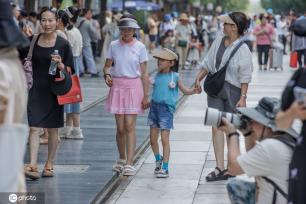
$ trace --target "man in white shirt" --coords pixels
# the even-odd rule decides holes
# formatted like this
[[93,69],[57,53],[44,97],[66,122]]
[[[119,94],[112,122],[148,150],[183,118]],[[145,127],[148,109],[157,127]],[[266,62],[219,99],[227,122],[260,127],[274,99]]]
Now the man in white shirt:
[[230,123],[227,119],[223,118],[222,121],[224,125],[220,128],[226,132],[228,137],[228,168],[231,175],[247,174],[249,176],[254,176],[259,189],[256,195],[255,191],[255,183],[251,183],[237,178],[231,179],[227,185],[229,196],[232,203],[256,203],[265,204],[272,203],[283,204],[287,203],[288,184],[289,166],[295,144],[295,138],[297,134],[292,128],[285,131],[278,130],[274,122],[274,118],[279,109],[280,105],[279,100],[275,98],[263,97],[255,108],[237,108],[242,115],[240,120],[244,122],[246,128],[242,131],[245,137],[246,149],[250,151],[243,154],[240,153],[239,144],[239,136],[234,125]]

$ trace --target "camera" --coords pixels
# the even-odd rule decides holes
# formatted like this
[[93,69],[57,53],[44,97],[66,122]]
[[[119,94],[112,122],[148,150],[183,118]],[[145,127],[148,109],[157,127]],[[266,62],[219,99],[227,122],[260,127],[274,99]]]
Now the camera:
[[251,120],[247,117],[243,115],[239,115],[234,113],[223,112],[213,108],[207,108],[206,111],[204,119],[204,125],[207,125],[215,127],[219,127],[223,125],[222,121],[222,117],[226,118],[229,122],[233,124],[236,128],[241,129],[247,129],[248,125]]

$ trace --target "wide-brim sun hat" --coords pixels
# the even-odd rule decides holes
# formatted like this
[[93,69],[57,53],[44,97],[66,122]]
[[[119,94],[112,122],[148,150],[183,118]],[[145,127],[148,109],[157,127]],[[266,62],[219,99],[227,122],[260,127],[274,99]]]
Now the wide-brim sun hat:
[[174,52],[171,50],[167,48],[163,48],[160,50],[154,51],[153,53],[153,57],[157,59],[171,60],[178,60],[178,55]]
[[29,45],[29,41],[23,33],[22,33],[17,25],[13,19],[12,7],[10,1],[4,0],[0,0],[0,47],[25,47]]
[[217,17],[221,22],[233,25],[237,25],[236,24],[228,14],[223,14],[225,15],[221,15]]
[[140,26],[138,25],[136,20],[129,18],[123,18],[119,20],[118,25],[119,28],[129,28],[140,29]]
[[263,125],[272,129],[272,131],[281,131],[286,132],[292,136],[297,137],[298,137],[298,133],[292,128],[286,129],[288,130],[279,129],[276,125],[274,121],[276,115],[280,109],[280,103],[279,99],[271,97],[263,97],[259,102],[257,106],[252,108],[246,107],[240,107],[236,109],[243,115]]
[[180,22],[181,20],[185,21],[189,21],[188,15],[185,13],[181,13],[179,18]]

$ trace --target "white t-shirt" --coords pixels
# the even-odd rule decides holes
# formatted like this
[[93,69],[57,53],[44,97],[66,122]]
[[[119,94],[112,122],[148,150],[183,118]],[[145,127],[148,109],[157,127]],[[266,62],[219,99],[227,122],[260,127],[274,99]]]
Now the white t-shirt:
[[73,55],[75,57],[77,57],[81,55],[83,44],[82,40],[82,36],[79,30],[75,27],[74,26],[71,30],[67,30],[66,32],[67,36],[67,40],[68,40],[71,46]]
[[[292,149],[280,141],[273,139],[265,139],[245,154],[240,155],[237,159],[238,163],[245,173],[249,176],[266,176],[277,184],[284,192],[288,192],[289,166],[293,153]],[[272,203],[274,188],[272,185],[260,177],[257,181],[259,188],[258,204],[267,204]],[[277,195],[276,204],[287,204],[286,199],[277,191]]]
[[119,39],[119,40],[112,41],[108,50],[106,57],[108,59],[112,59],[113,61],[113,66],[110,70],[110,74],[114,77],[119,77],[136,78],[141,76],[140,65],[142,63],[146,61],[148,61],[148,56],[147,51],[143,43],[135,39],[130,43],[125,43]]

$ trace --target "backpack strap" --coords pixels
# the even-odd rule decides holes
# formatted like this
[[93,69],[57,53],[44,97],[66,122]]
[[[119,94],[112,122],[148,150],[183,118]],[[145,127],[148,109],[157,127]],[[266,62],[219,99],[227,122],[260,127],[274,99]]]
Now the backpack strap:
[[[284,133],[276,136],[272,138],[280,141],[293,150],[295,150],[294,149],[296,145],[296,139],[292,136],[288,134]],[[263,176],[260,178],[262,178],[269,183],[274,187],[274,190],[272,204],[276,204],[277,191],[278,192],[286,199],[287,199],[288,195],[273,181],[267,177]]]
[[274,191],[273,196],[272,204],[276,204],[277,190],[287,201],[288,196],[275,182],[268,178],[264,176],[260,177],[262,178],[269,183],[274,187]]
[[296,146],[296,138],[295,138],[292,136],[288,134],[280,134],[282,135],[278,135],[275,137],[272,138],[282,142],[283,143],[289,147],[290,147],[293,151]]

